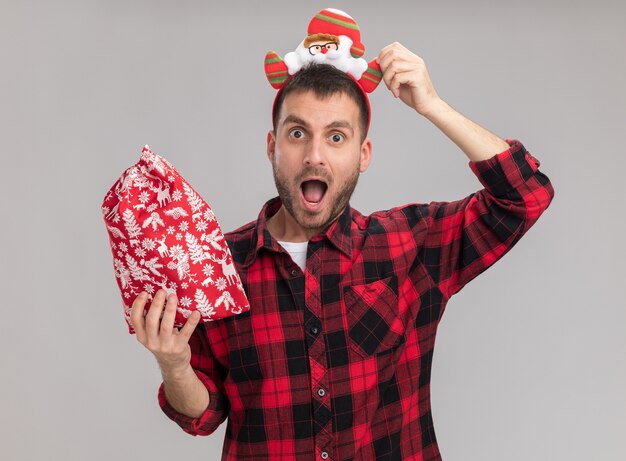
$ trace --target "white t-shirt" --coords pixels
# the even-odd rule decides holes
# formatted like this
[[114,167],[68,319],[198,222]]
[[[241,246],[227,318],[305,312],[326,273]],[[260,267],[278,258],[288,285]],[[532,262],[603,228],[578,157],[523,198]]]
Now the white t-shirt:
[[307,253],[308,241],[302,242],[283,242],[279,241],[278,243],[289,253],[293,261],[305,272],[306,258]]

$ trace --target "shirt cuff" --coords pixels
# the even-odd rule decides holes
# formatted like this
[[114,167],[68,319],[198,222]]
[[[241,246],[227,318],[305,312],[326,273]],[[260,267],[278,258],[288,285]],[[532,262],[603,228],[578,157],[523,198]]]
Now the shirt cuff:
[[513,190],[518,188],[534,175],[541,163],[525,149],[521,142],[517,140],[507,139],[506,141],[510,147],[506,150],[488,159],[475,162],[470,161],[469,166],[476,175],[483,186],[489,190],[496,196],[501,197],[506,197]]
[[160,386],[158,392],[158,401],[162,410],[169,418],[175,422],[186,432],[192,435],[210,435],[225,420],[226,416],[224,401],[224,397],[215,384],[208,376],[198,370],[194,370],[197,376],[207,389],[209,394],[209,404],[207,408],[201,416],[194,418],[188,416],[180,413],[171,406],[167,400],[165,395],[163,383]]

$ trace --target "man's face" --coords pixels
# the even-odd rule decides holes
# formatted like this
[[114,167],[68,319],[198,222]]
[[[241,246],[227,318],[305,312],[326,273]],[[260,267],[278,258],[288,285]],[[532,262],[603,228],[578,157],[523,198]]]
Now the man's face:
[[277,190],[284,206],[295,223],[308,234],[314,234],[320,231],[336,218],[346,206],[356,185],[359,174],[367,169],[371,156],[371,143],[368,138],[361,142],[358,106],[355,101],[345,94],[336,94],[322,100],[309,91],[291,93],[284,99],[275,132],[268,132],[268,156],[272,164]]

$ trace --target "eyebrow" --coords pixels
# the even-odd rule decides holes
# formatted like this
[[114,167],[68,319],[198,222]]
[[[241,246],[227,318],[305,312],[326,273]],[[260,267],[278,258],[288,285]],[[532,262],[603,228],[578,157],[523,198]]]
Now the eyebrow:
[[[352,126],[348,121],[344,120],[337,120],[332,122],[325,126],[326,129],[333,128],[345,128],[350,130],[351,134],[354,135],[354,130]],[[285,119],[283,123],[285,125],[289,123],[300,125],[306,128],[310,126],[306,121],[294,115],[289,114]]]

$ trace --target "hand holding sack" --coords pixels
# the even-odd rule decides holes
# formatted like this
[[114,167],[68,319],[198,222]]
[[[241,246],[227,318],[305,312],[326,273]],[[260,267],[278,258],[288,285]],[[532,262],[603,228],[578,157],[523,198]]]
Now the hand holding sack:
[[240,278],[235,269],[231,254],[215,216],[210,207],[167,160],[155,154],[145,145],[139,162],[126,170],[106,194],[102,209],[112,251],[115,276],[121,292],[125,317],[130,333],[134,333],[130,320],[130,312],[134,299],[145,290],[151,297],[161,288],[177,295],[178,303],[175,326],[180,327],[194,310],[200,311],[202,321],[211,321],[238,314],[250,309]]

